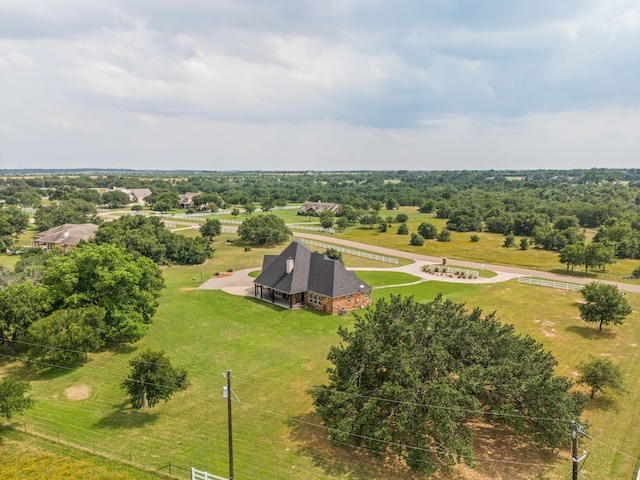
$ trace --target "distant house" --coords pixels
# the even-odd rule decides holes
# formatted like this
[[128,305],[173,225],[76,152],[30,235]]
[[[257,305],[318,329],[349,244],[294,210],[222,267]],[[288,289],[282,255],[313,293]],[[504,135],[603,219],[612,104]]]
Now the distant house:
[[298,211],[298,215],[318,215],[325,211],[329,211],[335,213],[340,209],[340,205],[335,203],[321,202],[306,202],[300,207]]
[[196,192],[188,192],[179,196],[179,203],[180,208],[192,208],[193,206],[193,198],[198,195],[200,194]]
[[95,233],[98,228],[97,225],[88,223],[89,224],[65,224],[39,233],[34,240],[35,245],[45,249],[50,250],[57,248],[65,251],[78,245],[83,240],[88,240],[95,237]]
[[144,199],[152,194],[151,190],[147,188],[133,189],[129,189],[118,187],[112,187],[112,191],[113,190],[121,191],[125,193],[129,196],[131,202],[135,202],[141,205],[145,203]]
[[254,296],[273,301],[288,301],[290,308],[297,306],[305,306],[331,314],[340,314],[358,308],[362,308],[370,305],[372,288],[361,280],[351,271],[347,270],[339,260],[330,259],[326,255],[313,251],[300,240],[295,239],[280,255],[264,255],[262,273],[254,280]]

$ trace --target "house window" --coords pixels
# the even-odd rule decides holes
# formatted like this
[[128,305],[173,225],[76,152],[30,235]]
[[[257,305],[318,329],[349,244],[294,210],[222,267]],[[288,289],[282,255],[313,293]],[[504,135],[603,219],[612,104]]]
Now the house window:
[[347,295],[347,303],[350,304],[351,302],[351,295]]
[[365,291],[364,294],[365,299],[371,298],[370,297],[370,291]]
[[309,302],[316,305],[320,305],[321,303],[321,296],[318,294],[314,293],[310,293],[309,296]]

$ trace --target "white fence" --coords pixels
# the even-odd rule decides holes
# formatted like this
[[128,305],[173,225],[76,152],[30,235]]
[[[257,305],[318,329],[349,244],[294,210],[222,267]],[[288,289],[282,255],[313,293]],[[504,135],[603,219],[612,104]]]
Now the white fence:
[[384,262],[392,264],[398,264],[398,259],[389,257],[382,256],[361,251],[354,250],[311,240],[307,239],[302,239],[303,242],[309,245],[317,246],[325,249],[332,248],[340,252],[364,258],[366,258]]
[[334,234],[336,233],[335,229],[319,227],[305,226],[294,224],[288,224],[287,226],[291,229],[297,230],[301,230],[319,232]]
[[518,277],[518,283],[522,283],[532,285],[555,288],[564,290],[579,291],[583,288],[583,285],[561,282],[552,281],[529,277]]
[[191,480],[228,480],[227,478],[214,475],[207,472],[198,470],[192,467],[191,470]]

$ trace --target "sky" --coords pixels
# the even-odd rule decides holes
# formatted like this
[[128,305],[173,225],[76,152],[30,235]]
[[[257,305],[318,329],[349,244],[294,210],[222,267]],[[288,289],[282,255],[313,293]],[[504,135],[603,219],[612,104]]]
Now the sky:
[[155,170],[449,170],[611,168],[640,168],[640,0],[181,0],[2,0],[0,7],[0,168],[101,168]]

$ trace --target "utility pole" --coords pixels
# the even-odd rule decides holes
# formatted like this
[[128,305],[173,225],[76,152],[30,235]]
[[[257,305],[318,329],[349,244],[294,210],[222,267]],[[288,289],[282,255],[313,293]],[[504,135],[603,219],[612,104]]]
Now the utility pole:
[[233,457],[232,425],[232,405],[231,374],[231,370],[228,370],[226,375],[227,383],[226,388],[223,392],[223,397],[227,398],[228,410],[228,437],[229,459],[229,480],[233,480],[234,476]]
[[578,439],[579,431],[577,422],[573,422],[572,439],[572,451],[571,455],[572,461],[572,480],[578,480]]
[[580,434],[586,434],[582,430],[580,425],[576,422],[571,422],[573,423],[572,436],[572,450],[571,454],[572,464],[572,480],[578,480],[578,476],[579,464],[587,456],[586,451],[583,451],[583,455],[580,457],[578,457],[578,438]]

